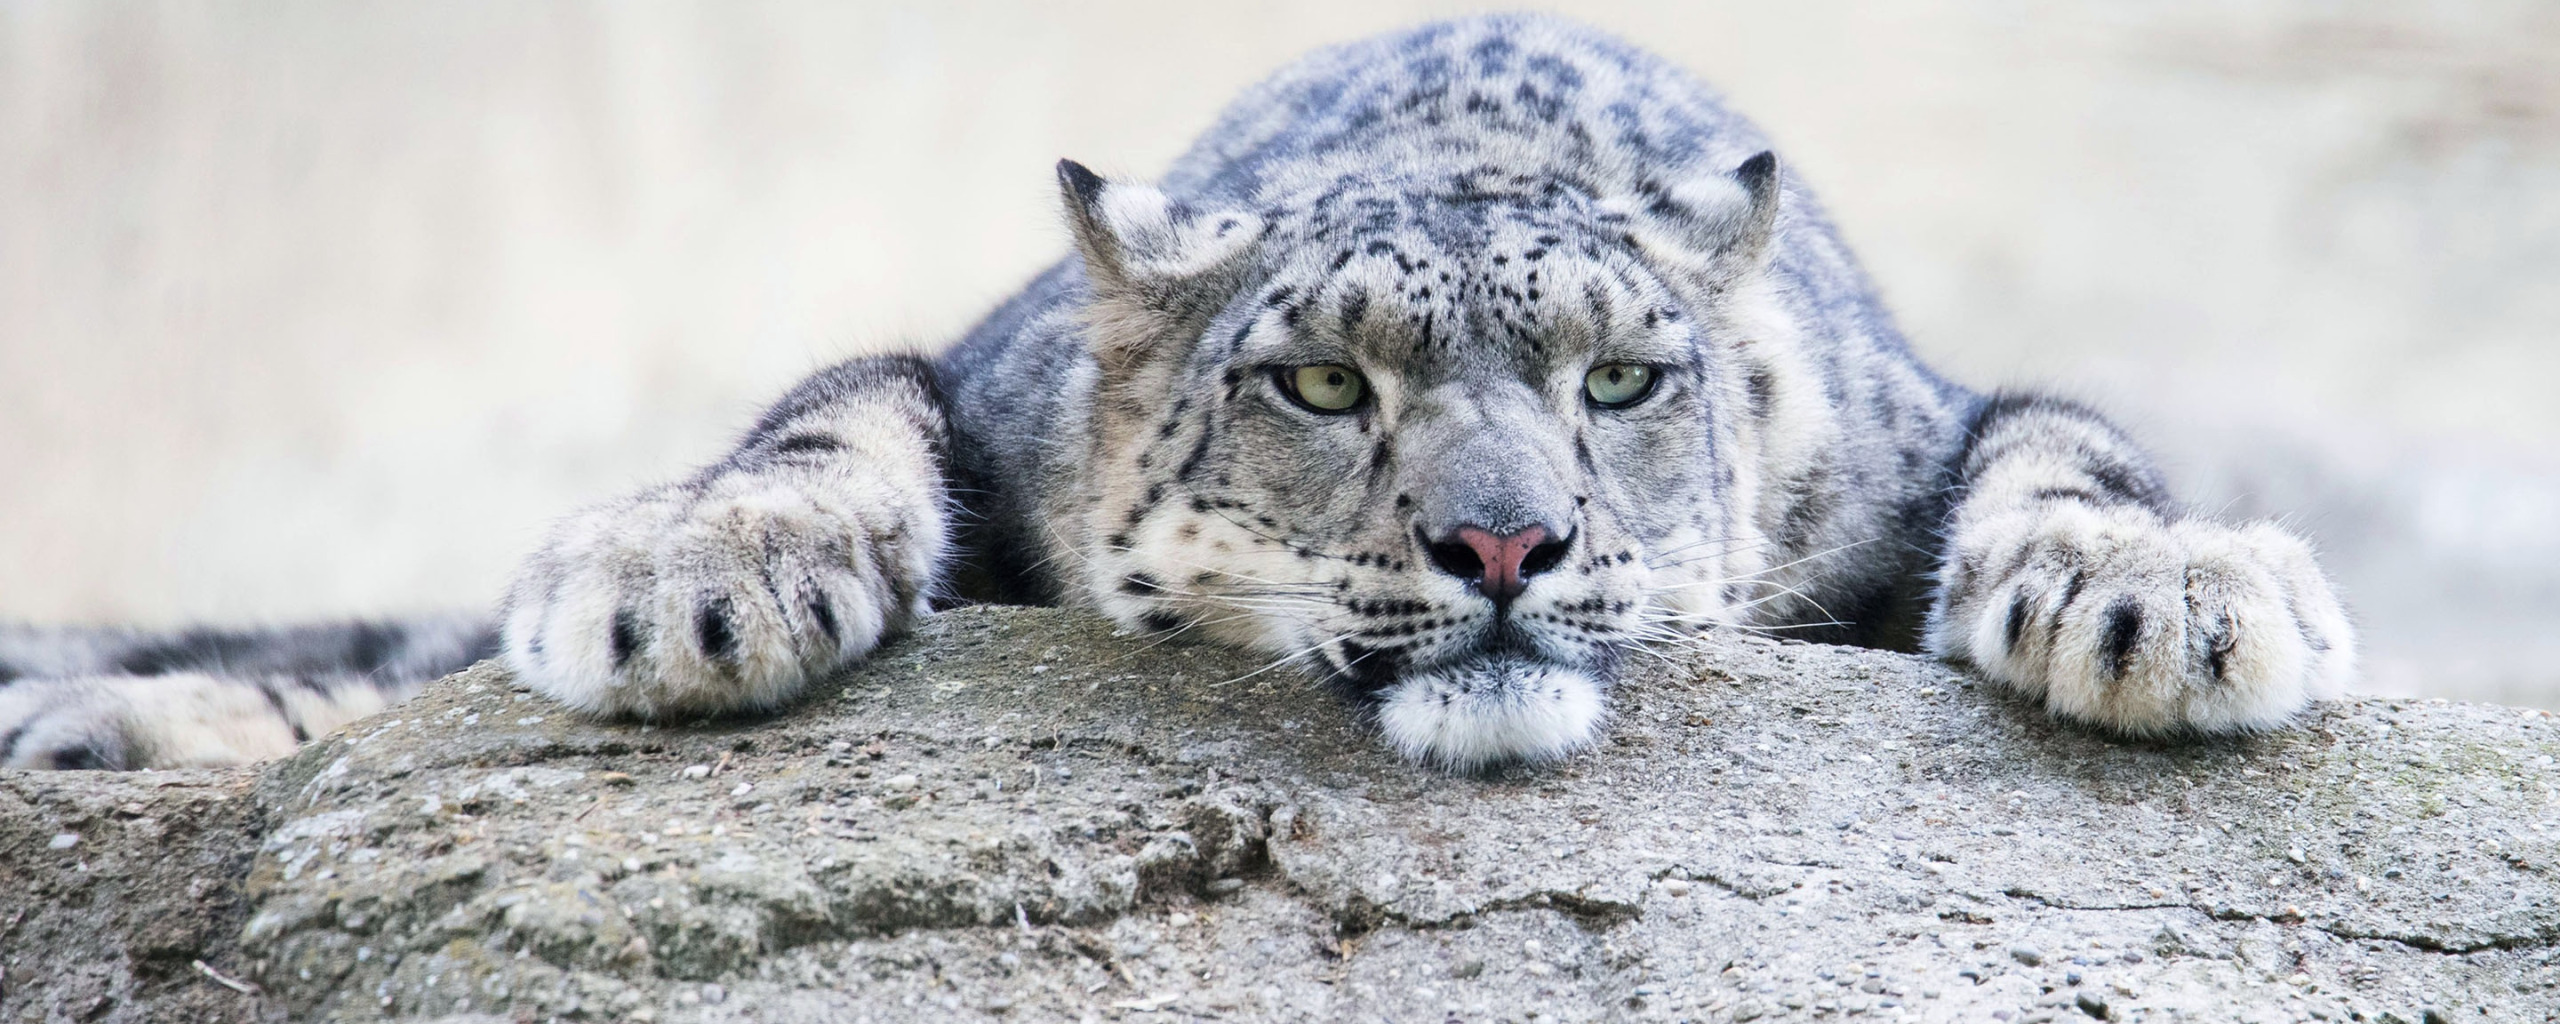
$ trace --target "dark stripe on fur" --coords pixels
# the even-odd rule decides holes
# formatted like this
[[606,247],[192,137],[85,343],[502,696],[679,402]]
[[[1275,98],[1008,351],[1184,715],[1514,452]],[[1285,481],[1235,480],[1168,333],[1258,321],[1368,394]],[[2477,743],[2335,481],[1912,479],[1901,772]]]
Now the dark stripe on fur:
[[298,719],[291,711],[281,694],[271,685],[256,685],[255,687],[281,721],[287,725],[293,738],[297,743],[306,742],[310,737]]
[[[274,629],[192,629],[166,637],[141,636],[94,671],[146,676],[195,671],[237,676],[288,675],[300,678],[336,673],[373,675],[401,668],[417,639],[404,624],[358,622],[338,625],[299,626]],[[436,665],[423,669],[438,674],[454,671],[497,652],[495,630],[482,629],[462,647],[458,657],[433,659]]]

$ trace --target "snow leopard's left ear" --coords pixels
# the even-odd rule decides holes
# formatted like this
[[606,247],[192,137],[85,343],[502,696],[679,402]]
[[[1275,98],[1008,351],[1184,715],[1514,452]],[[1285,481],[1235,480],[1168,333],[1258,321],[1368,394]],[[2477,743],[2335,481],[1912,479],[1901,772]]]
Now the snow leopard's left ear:
[[1743,162],[1730,173],[1703,175],[1667,184],[1648,184],[1637,195],[1612,199],[1602,204],[1602,218],[1625,221],[1629,239],[1666,269],[1710,287],[1722,286],[1764,267],[1781,200],[1778,164],[1773,152],[1764,151]]
[[1073,160],[1061,160],[1057,170],[1067,217],[1101,311],[1115,315],[1096,332],[1095,342],[1106,367],[1144,355],[1146,349],[1176,334],[1197,330],[1231,298],[1245,256],[1262,234],[1264,221],[1248,211],[1200,209],[1146,185],[1108,181]]

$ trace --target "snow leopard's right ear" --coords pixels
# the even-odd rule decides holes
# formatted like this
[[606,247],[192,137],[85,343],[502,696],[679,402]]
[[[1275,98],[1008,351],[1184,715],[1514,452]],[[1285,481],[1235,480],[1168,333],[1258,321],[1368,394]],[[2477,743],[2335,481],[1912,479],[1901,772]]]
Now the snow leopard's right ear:
[[1197,330],[1230,299],[1246,254],[1263,234],[1264,221],[1252,213],[1233,210],[1204,210],[1173,199],[1151,186],[1106,180],[1073,160],[1060,160],[1057,170],[1067,217],[1105,322],[1096,333],[1097,354],[1108,369],[1144,355],[1148,347],[1172,335]]
[[1668,183],[1648,183],[1635,194],[1603,202],[1603,217],[1626,225],[1628,239],[1664,270],[1711,289],[1726,286],[1764,268],[1782,199],[1779,169],[1774,153],[1762,151],[1727,173],[1710,173]]

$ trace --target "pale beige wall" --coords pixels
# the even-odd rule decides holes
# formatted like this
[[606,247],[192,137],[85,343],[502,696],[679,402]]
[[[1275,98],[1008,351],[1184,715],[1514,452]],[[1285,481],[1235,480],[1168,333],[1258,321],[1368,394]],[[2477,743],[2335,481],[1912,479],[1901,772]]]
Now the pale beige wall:
[[[769,4],[56,3],[0,2],[0,616],[85,620],[236,620],[483,603],[547,517],[703,459],[796,375],[848,353],[942,342],[1060,250],[1047,169],[1060,154],[1140,176],[1160,169],[1230,93],[1306,47],[1465,8],[1441,3]],[[2537,2],[2100,4],[1673,0],[1571,8],[1707,74],[1772,129],[1791,165],[1824,191],[1927,354],[1977,384],[2050,379],[2129,414],[2215,507],[2291,513],[2330,546],[2375,644],[2372,686],[2560,702],[2560,312],[2560,7]]]

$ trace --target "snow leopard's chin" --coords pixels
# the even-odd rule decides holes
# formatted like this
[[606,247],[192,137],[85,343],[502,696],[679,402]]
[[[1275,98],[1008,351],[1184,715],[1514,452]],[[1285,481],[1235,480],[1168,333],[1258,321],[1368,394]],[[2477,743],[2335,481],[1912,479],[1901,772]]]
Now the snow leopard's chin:
[[1455,772],[1476,772],[1512,763],[1542,763],[1561,759],[1592,744],[1606,720],[1606,676],[1592,669],[1512,654],[1495,654],[1451,664],[1407,671],[1376,693],[1375,718],[1389,745],[1409,759]]

